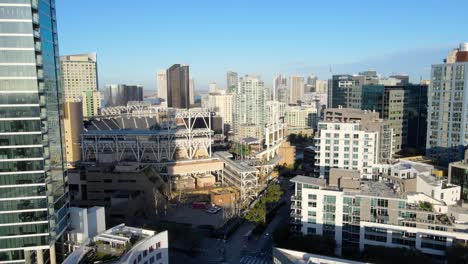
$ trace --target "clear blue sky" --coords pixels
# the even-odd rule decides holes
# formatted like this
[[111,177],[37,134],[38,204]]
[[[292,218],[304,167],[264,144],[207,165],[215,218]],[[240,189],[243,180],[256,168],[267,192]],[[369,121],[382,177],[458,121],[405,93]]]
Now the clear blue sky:
[[190,64],[190,75],[196,80],[196,90],[206,90],[209,82],[216,81],[221,87],[225,87],[225,72],[232,69],[242,75],[249,73],[261,75],[268,85],[276,73],[307,75],[313,73],[324,79],[330,77],[330,65],[333,73],[351,73],[372,68],[386,75],[393,73],[409,73],[414,81],[428,77],[431,64],[440,62],[450,48],[458,46],[459,42],[468,41],[468,1],[419,0],[365,1],[309,1],[259,1],[180,0],[176,1],[142,0],[125,1],[121,0],[56,0],[60,49],[61,55],[97,51],[100,85],[108,83],[139,83],[149,90],[155,90],[155,74],[158,69],[164,69],[175,63]]

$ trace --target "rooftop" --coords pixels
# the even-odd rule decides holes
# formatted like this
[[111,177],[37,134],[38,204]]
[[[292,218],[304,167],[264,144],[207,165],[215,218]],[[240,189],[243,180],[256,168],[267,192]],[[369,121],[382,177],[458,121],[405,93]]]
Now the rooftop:
[[299,176],[296,176],[290,180],[291,182],[309,184],[314,185],[322,187],[326,187],[327,185],[326,181],[325,179],[315,178],[314,177],[298,175]]
[[360,194],[378,197],[395,198],[402,198],[400,193],[393,189],[393,184],[388,183],[384,182],[366,181],[361,181]]
[[247,161],[241,161],[233,160],[233,155],[230,153],[225,151],[222,151],[214,153],[214,156],[219,158],[225,162],[225,164],[226,164],[235,168],[237,172],[254,173],[258,172],[258,170],[254,167],[249,165]]

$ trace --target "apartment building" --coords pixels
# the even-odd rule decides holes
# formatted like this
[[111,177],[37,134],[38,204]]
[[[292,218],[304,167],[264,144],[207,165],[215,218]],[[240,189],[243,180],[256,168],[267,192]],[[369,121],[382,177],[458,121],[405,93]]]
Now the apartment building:
[[318,134],[315,144],[315,173],[319,176],[327,178],[330,168],[340,168],[360,171],[364,178],[372,179],[372,165],[387,161],[392,157],[393,153],[392,147],[393,141],[393,134],[392,130],[387,122],[379,118],[378,113],[354,109],[336,108],[334,109],[326,109],[324,115],[324,120],[318,123]]
[[[347,250],[358,250],[362,251],[369,247],[376,246],[413,248],[432,255],[443,256],[447,248],[458,243],[466,244],[468,240],[468,209],[456,205],[460,195],[460,187],[437,179],[421,167],[415,169],[413,165],[406,163],[396,163],[384,170],[375,169],[374,174],[378,180],[370,181],[361,179],[359,171],[332,169],[328,180],[302,176],[297,176],[290,180],[295,184],[295,192],[292,197],[291,212],[293,230],[305,234],[313,234],[325,236],[335,239],[338,251]],[[404,167],[400,174],[397,167]],[[407,173],[413,169],[413,173]]]

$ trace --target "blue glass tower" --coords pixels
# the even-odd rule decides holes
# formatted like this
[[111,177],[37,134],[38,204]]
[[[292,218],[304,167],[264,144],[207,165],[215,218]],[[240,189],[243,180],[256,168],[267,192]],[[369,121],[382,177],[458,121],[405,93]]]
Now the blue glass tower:
[[63,132],[63,111],[56,21],[54,0],[0,0],[0,260],[6,263],[10,261],[33,263],[56,262],[55,253],[55,243],[69,224],[68,213],[69,200],[64,163],[62,138]]

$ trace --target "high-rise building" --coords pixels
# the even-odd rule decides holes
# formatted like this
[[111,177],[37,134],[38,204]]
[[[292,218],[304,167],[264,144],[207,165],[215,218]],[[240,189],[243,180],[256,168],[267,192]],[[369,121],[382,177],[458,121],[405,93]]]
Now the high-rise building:
[[393,131],[393,152],[398,153],[403,149],[405,149],[407,144],[408,123],[407,102],[408,96],[406,93],[405,87],[401,86],[368,85],[363,85],[361,95],[362,95],[361,104],[362,110],[374,111],[379,113],[380,118],[388,120]]
[[226,84],[227,86],[227,92],[230,93],[236,93],[238,88],[238,81],[239,83],[238,73],[236,72],[228,71],[226,76],[227,80]]
[[54,0],[31,1],[9,0],[1,3],[0,50],[1,73],[0,84],[0,103],[1,107],[0,130],[0,184],[2,188],[0,203],[0,261],[4,263],[44,263],[48,259],[51,264],[57,264],[55,241],[59,240],[69,224],[68,211],[69,198],[65,175],[63,145],[63,96],[61,83],[56,20]]
[[326,109],[324,115],[324,120],[318,123],[318,128],[319,134],[316,140],[316,153],[315,172],[327,179],[330,168],[339,168],[359,171],[364,178],[372,179],[372,166],[377,163],[385,162],[391,159],[392,155],[392,130],[387,122],[379,118],[378,112],[365,111],[354,109],[336,108],[338,109]]
[[213,82],[209,84],[209,89],[210,93],[217,93],[218,90],[216,82]]
[[64,95],[65,98],[77,99],[81,98],[83,102],[83,115],[86,119],[92,117],[98,114],[98,111],[101,106],[101,99],[98,95],[97,60],[96,53],[89,53],[87,54],[82,54],[61,56],[60,58],[62,74],[62,80]]
[[428,96],[428,85],[420,84],[408,84],[404,86],[406,91],[405,95],[407,96],[406,103],[406,111],[408,120],[407,125],[407,130],[406,137],[407,135],[406,145],[407,149],[412,151],[416,154],[424,154],[426,147],[427,128]]
[[233,114],[234,94],[229,94],[211,93],[201,98],[203,99],[201,103],[202,107],[214,112],[222,118],[223,125],[224,131],[228,131],[232,129],[233,121]]
[[175,64],[168,69],[167,70],[167,106],[175,108],[188,109],[190,105],[190,87],[189,66],[187,65]]
[[157,93],[158,97],[162,99],[167,102],[167,79],[166,70],[159,70],[157,74]]
[[297,104],[298,101],[301,101],[304,94],[304,78],[301,76],[290,76],[289,83],[289,92],[290,90],[289,103],[292,104]]
[[81,134],[83,130],[83,123],[82,102],[78,99],[66,98],[64,105],[64,135],[65,143],[66,159],[67,163],[72,165],[76,163],[81,160]]
[[317,80],[316,83],[316,93],[323,94],[327,94],[328,90],[328,81],[326,80]]
[[116,84],[112,84],[110,85],[106,85],[106,106],[125,106],[128,102],[135,101],[143,101],[143,87],[140,85]]
[[[288,100],[284,101],[285,97],[288,98],[289,94],[289,93],[287,90],[287,78],[284,76],[280,74],[273,79],[273,91],[272,89],[273,95],[273,100],[275,100],[279,101],[279,99],[280,99],[284,100],[280,102],[289,103],[289,101]],[[288,92],[288,96],[283,95],[285,94],[283,93]],[[280,89],[284,89],[282,90],[280,92]]]
[[318,79],[315,75],[310,75],[307,77],[307,81],[304,87],[304,93],[307,93],[316,92],[316,88]]
[[258,76],[246,75],[246,77],[240,78],[238,90],[235,98],[234,127],[234,132],[237,139],[241,139],[247,137],[253,137],[261,140],[263,137],[263,131],[266,123],[265,121],[266,117],[265,110],[265,90],[264,83]]
[[455,53],[450,63],[432,65],[428,104],[428,127],[426,147],[426,155],[434,160],[437,164],[446,165],[450,162],[457,161],[463,159],[464,151],[468,143],[468,43],[462,43]]
[[189,104],[192,105],[195,103],[195,92],[194,94],[195,86],[195,82],[193,78],[190,78],[189,91],[189,95],[190,101],[189,99]]
[[344,108],[351,108],[360,109],[361,107],[360,100],[361,102],[361,91],[362,85],[366,83],[366,76],[358,75],[333,75],[328,88],[328,107],[333,108],[343,107]]

